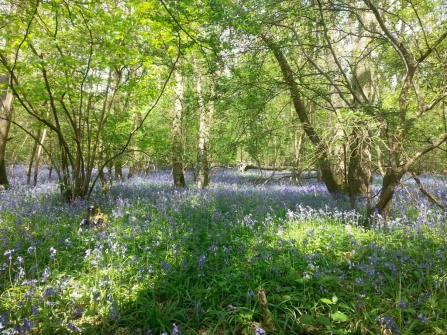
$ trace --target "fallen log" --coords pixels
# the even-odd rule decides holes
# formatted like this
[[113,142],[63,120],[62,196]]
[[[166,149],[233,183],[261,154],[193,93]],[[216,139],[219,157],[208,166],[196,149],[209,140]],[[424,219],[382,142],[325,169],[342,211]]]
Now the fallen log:
[[281,171],[290,170],[288,171],[295,169],[291,166],[279,166],[281,167],[275,166],[263,166],[265,165],[260,166],[253,163],[252,163],[246,162],[248,163],[242,163],[239,165],[239,169],[241,172],[245,172],[248,170],[252,169],[270,171]]

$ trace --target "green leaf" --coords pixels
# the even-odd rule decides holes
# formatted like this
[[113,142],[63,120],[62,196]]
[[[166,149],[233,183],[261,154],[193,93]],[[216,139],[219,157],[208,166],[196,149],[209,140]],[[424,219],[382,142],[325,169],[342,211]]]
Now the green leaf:
[[294,281],[300,284],[304,284],[305,283],[305,279],[303,278],[299,278]]
[[349,319],[345,314],[340,312],[336,312],[336,313],[331,314],[331,317],[333,321],[340,322],[345,322],[349,320]]
[[328,304],[330,305],[335,303],[331,300],[326,298],[321,298],[320,301],[324,303]]
[[89,310],[84,313],[84,317],[89,316],[95,316],[96,314],[96,310]]
[[302,315],[300,319],[300,323],[302,324],[309,325],[313,325],[313,319],[312,315],[308,315],[304,314],[306,315]]
[[331,319],[330,321],[329,317],[322,315],[320,315],[317,319],[316,321],[322,324],[323,325],[327,326],[331,326]]

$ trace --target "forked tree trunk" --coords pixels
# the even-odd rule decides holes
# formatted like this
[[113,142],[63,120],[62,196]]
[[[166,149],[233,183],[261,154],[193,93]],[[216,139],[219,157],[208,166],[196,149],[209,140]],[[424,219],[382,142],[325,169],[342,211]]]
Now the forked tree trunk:
[[182,123],[183,101],[183,95],[184,89],[181,74],[179,68],[175,72],[175,76],[176,84],[174,88],[175,99],[172,123],[172,144],[171,148],[172,154],[172,166],[174,185],[176,187],[186,187],[186,184],[184,174],[183,144],[182,137]]
[[5,158],[6,147],[8,139],[8,135],[10,127],[12,114],[12,102],[13,98],[12,93],[8,90],[9,82],[9,75],[0,75],[0,187],[5,188],[9,188],[9,183],[7,175],[6,166],[6,156]]

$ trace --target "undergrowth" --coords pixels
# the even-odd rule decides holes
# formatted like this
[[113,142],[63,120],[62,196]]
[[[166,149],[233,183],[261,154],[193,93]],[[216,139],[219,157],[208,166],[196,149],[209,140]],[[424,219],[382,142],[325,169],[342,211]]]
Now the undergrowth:
[[161,172],[115,185],[107,197],[96,196],[95,200],[109,217],[108,227],[102,231],[79,229],[87,204],[81,201],[68,205],[60,203],[56,185],[50,182],[33,189],[17,184],[0,194],[1,232],[0,277],[0,331],[4,334],[222,334],[443,334],[447,332],[446,257],[446,239],[445,216],[417,195],[406,198],[407,188],[398,197],[394,218],[387,223],[367,230],[358,225],[362,215],[347,209],[344,199],[332,199],[317,182],[309,182],[303,186],[281,184],[260,186],[250,183],[250,178],[241,179],[235,172],[222,173],[208,190],[187,189],[178,191],[170,186],[169,172]]

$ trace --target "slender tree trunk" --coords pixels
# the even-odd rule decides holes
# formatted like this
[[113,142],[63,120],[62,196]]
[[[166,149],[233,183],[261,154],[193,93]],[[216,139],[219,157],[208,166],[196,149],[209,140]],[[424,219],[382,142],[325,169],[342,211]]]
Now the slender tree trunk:
[[346,192],[346,188],[344,175],[335,174],[332,168],[332,163],[330,160],[329,149],[325,143],[321,140],[314,127],[311,123],[306,108],[301,99],[297,83],[295,79],[293,71],[280,47],[273,41],[271,37],[266,34],[260,36],[273,53],[281,70],[284,80],[289,90],[295,110],[303,127],[304,131],[316,149],[316,154],[318,161],[318,167],[321,173],[322,179],[330,193],[334,194]]
[[43,143],[46,137],[47,131],[46,127],[43,131],[42,137],[38,147],[37,155],[35,159],[34,170],[33,185],[35,186],[37,185],[38,173],[39,167],[43,149]]
[[[141,159],[137,149],[137,145],[135,143],[130,146],[132,150],[130,154],[132,158],[131,159],[129,165],[129,167],[128,178],[132,178],[140,169],[141,165]],[[140,123],[141,121],[138,114],[136,112],[133,116],[133,124],[132,129],[135,129],[136,125]]]
[[186,184],[184,174],[183,144],[182,135],[182,124],[183,102],[183,96],[184,90],[182,78],[180,71],[180,69],[176,69],[174,76],[175,75],[176,84],[174,89],[175,97],[172,125],[172,143],[171,147],[172,153],[172,167],[174,183],[174,187],[186,187]]
[[[27,179],[27,185],[29,185],[31,181],[31,174],[33,166],[35,165],[34,162],[37,151],[38,146],[39,144],[36,139],[33,142],[33,149],[32,149],[30,158],[27,171],[26,173]],[[40,129],[39,129],[37,134],[36,137],[37,138],[41,137],[40,136]]]
[[198,97],[200,113],[199,126],[199,134],[197,156],[197,167],[196,184],[198,188],[204,188],[208,186],[209,182],[209,171],[210,165],[208,160],[210,141],[210,132],[212,120],[214,113],[214,78],[212,78],[211,91],[211,96],[206,103],[202,92],[201,75],[196,56],[194,56],[194,66],[197,77],[196,82],[196,88]]
[[12,102],[13,98],[12,93],[8,90],[9,80],[9,75],[0,75],[0,187],[7,188],[9,187],[9,183],[7,175],[6,166],[6,155],[5,155],[12,115]]
[[304,141],[306,136],[304,132],[300,133],[299,134],[298,129],[299,128],[294,125],[294,131],[293,129],[294,139],[294,164],[293,168],[291,172],[291,176],[290,181],[292,182],[294,178],[298,184],[302,186],[302,180],[301,176],[303,169],[301,165],[302,157],[302,150]]

